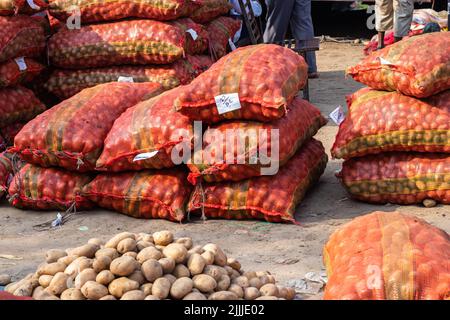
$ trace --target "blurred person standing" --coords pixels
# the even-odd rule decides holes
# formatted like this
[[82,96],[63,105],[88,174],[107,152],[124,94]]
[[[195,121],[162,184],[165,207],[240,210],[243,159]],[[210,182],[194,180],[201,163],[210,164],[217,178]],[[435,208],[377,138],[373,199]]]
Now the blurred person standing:
[[[235,35],[233,41],[237,46],[241,46],[250,45],[251,43],[247,28],[243,21],[241,8],[238,0],[228,0],[233,7],[230,11],[230,16],[241,21],[241,27]],[[251,7],[255,17],[257,18],[261,16],[263,12],[263,8],[258,0],[250,0]]]
[[[311,0],[266,0],[267,8],[267,23],[263,38],[265,42],[269,43],[277,41],[284,41],[289,25],[291,25],[291,30],[295,39],[299,41],[300,46],[304,45],[305,40],[309,40],[314,38],[314,29],[311,14]],[[309,68],[308,72],[310,78],[317,78],[318,76],[315,52],[306,52],[306,58]]]
[[381,49],[385,47],[384,40],[385,32],[394,28],[394,34],[395,42],[402,40],[403,37],[407,36],[410,31],[414,8],[414,0],[375,0],[375,11],[376,29],[378,32],[378,49]]

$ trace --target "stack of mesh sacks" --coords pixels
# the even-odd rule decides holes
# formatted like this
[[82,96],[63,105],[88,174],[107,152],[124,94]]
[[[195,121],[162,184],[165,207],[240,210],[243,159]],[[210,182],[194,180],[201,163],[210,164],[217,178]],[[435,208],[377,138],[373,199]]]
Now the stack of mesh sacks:
[[450,50],[450,35],[447,31],[417,36],[404,40],[374,53],[357,65],[348,69],[348,75],[370,87],[362,89],[348,98],[349,112],[339,129],[332,151],[333,157],[345,159],[342,170],[338,175],[345,187],[355,199],[371,203],[417,204],[422,203],[426,206],[432,206],[437,203],[450,204]]
[[[211,58],[205,54],[209,51],[208,30],[201,24],[212,20],[216,17],[226,13],[230,8],[226,0],[154,0],[142,2],[137,0],[88,1],[70,0],[49,0],[49,14],[60,20],[59,29],[50,39],[48,44],[50,64],[56,68],[44,85],[47,91],[64,100],[84,89],[103,83],[115,81],[158,82],[167,90],[188,83],[212,64]],[[78,21],[82,26],[76,26]]]

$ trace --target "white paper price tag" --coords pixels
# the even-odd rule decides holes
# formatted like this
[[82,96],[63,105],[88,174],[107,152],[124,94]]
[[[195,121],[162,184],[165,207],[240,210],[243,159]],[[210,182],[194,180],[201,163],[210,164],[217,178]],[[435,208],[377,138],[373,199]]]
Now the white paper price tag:
[[41,9],[40,6],[36,5],[33,0],[27,0],[27,2],[30,7],[31,8],[35,10],[39,10]]
[[229,40],[228,38],[229,45],[232,51],[236,50],[237,48],[235,44],[234,43],[230,37]]
[[133,158],[133,162],[135,162],[149,159],[157,155],[158,151],[158,150],[150,152],[144,153],[143,153],[136,155],[134,159]]
[[339,107],[332,111],[329,116],[337,125],[340,125],[345,119],[345,114],[343,109],[342,106],[339,106]]
[[126,82],[133,83],[134,81],[133,77],[121,76],[119,76],[117,81],[120,82]]
[[385,59],[381,57],[379,57],[380,64],[383,65],[394,65],[394,64]]
[[23,71],[27,70],[27,66],[25,61],[24,58],[25,57],[18,57],[20,58],[16,58],[15,61],[18,66],[20,71]]
[[232,93],[230,94],[223,94],[215,97],[215,100],[217,108],[219,114],[222,114],[237,110],[241,108],[241,106],[238,93]]
[[198,35],[197,32],[193,29],[191,28],[185,31],[190,34],[193,40],[196,41],[198,39]]

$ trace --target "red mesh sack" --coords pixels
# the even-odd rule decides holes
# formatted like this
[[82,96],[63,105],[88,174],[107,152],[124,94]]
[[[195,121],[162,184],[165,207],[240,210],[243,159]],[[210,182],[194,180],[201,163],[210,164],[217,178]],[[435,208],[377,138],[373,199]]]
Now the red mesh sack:
[[169,169],[157,171],[146,170],[138,172],[133,172],[110,174],[100,174],[89,184],[83,190],[83,195],[91,200],[101,207],[114,210],[136,218],[142,218],[146,219],[155,218],[166,219],[172,221],[182,221],[185,217],[185,211],[186,205],[192,190],[192,186],[186,181],[187,175],[186,170],[180,169]]
[[92,180],[91,176],[84,174],[76,173],[54,168],[43,168],[29,164],[26,164],[21,170],[16,173],[9,187],[9,200],[12,206],[23,209],[44,210],[66,210],[74,205],[78,209],[88,209],[93,207],[93,204],[85,197],[81,195],[82,188]]
[[388,153],[357,158],[353,158],[344,162],[342,170],[338,175],[344,186],[354,198],[365,202],[376,203],[417,204],[426,199],[432,199],[443,204],[450,204],[450,156],[445,154],[415,153]]
[[0,62],[4,62],[11,59],[24,56],[27,57],[32,57],[39,56],[45,48],[46,39],[45,38],[44,29],[40,19],[26,16],[14,16],[10,17],[0,17],[0,30],[2,30],[0,38]]
[[129,17],[144,18],[158,20],[173,20],[183,16],[190,15],[198,6],[195,2],[188,0],[110,0],[106,1],[102,0],[85,1],[73,0],[49,0],[49,9],[52,15],[62,20],[66,20],[72,12],[71,6],[77,6],[80,11],[81,23],[88,23],[106,21],[117,20]]
[[[175,102],[176,109],[194,120],[200,120],[210,123],[218,122],[225,119],[243,119],[263,121],[270,121],[280,118],[285,115],[287,106],[303,87],[307,79],[307,65],[303,58],[290,49],[278,45],[263,44],[239,48],[218,61],[208,70],[196,78],[190,85],[180,88],[179,97]],[[224,94],[238,95],[241,107],[236,110],[219,114],[215,98]]]
[[[188,165],[192,172],[188,178],[194,185],[200,177],[207,182],[216,182],[225,180],[238,181],[252,177],[263,175],[260,168],[274,166],[281,167],[291,158],[304,142],[310,140],[327,121],[316,107],[304,100],[296,97],[290,105],[290,109],[285,117],[270,123],[246,122],[227,122],[210,128],[204,133],[203,147]],[[270,158],[275,149],[274,143],[278,143],[278,161],[271,161],[271,163],[262,163],[260,151],[264,150]],[[278,139],[271,142],[273,129],[278,130]],[[219,144],[215,135],[216,130],[221,133],[223,139]],[[216,151],[216,144],[223,146],[220,151]],[[226,142],[232,138],[232,145]],[[255,156],[258,162],[252,161]]]
[[16,87],[0,89],[0,128],[1,128],[19,121],[27,121],[34,118],[37,115],[46,110],[45,106],[37,99],[32,91],[26,88],[19,86]]
[[130,170],[157,169],[172,167],[176,164],[173,161],[172,152],[187,148],[190,152],[193,136],[193,130],[191,122],[188,118],[173,110],[173,101],[178,95],[179,88],[175,88],[159,96],[140,103],[129,109],[117,119],[105,140],[103,151],[97,162],[97,170],[104,171],[113,171],[117,172]]
[[353,157],[389,151],[450,152],[450,108],[446,106],[431,105],[417,99],[394,92],[377,91],[368,89],[363,89],[348,98],[349,112],[345,119],[341,124],[332,149],[332,157],[348,159]]
[[450,34],[447,32],[436,32],[416,36],[403,40],[373,53],[357,65],[348,69],[346,72],[356,80],[369,86],[374,89],[394,91],[398,91],[404,94],[421,98],[427,97],[450,88],[450,49]]
[[20,13],[21,14],[32,14],[42,10],[47,7],[47,3],[43,0],[0,0],[0,16],[7,16],[16,14]]
[[425,102],[434,106],[437,106],[441,108],[446,110],[450,110],[450,90],[447,90],[440,93],[425,99],[424,100]]
[[121,77],[132,77],[134,82],[152,82],[161,84],[165,90],[171,89],[183,84],[188,84],[199,74],[208,68],[212,65],[212,60],[207,56],[187,56],[187,59],[178,60],[174,63],[169,65],[149,66],[118,66],[77,70],[69,70],[59,69],[54,71],[44,85],[46,90],[61,99],[66,99],[76,94],[82,90],[91,87],[104,83],[117,81]]
[[196,0],[195,2],[201,6],[195,10],[191,15],[191,19],[198,23],[202,23],[203,24],[208,22],[219,16],[227,14],[232,7],[228,0]]
[[327,163],[327,156],[321,143],[313,139],[301,148],[279,171],[275,176],[263,176],[237,182],[222,182],[214,184],[207,184],[198,187],[193,193],[188,205],[189,211],[202,210],[206,217],[213,218],[236,219],[258,219],[273,222],[295,222],[294,214],[296,207],[304,197],[307,190],[317,181],[324,171]]
[[242,21],[228,17],[219,17],[211,22],[207,26],[207,31],[209,35],[209,39],[210,47],[212,53],[216,60],[226,55],[227,53],[227,47],[229,43],[229,39],[233,39],[237,31],[240,29]]
[[61,68],[78,69],[127,64],[166,64],[174,62],[183,56],[186,36],[181,29],[171,24],[150,20],[127,20],[118,22],[84,26],[79,29],[70,30],[64,27],[50,38],[48,45],[50,59],[53,65]]
[[57,166],[71,170],[88,171],[94,169],[96,161],[102,150],[104,140],[114,122],[126,109],[147,98],[157,95],[161,92],[160,84],[148,83],[132,83],[116,82],[101,85],[84,90],[71,98],[48,110],[26,125],[15,138],[15,146],[10,150],[19,153],[24,160],[44,167]]
[[323,254],[328,276],[328,280],[324,294],[324,300],[441,300],[450,298],[450,237],[446,232],[429,224],[423,220],[411,215],[395,212],[375,212],[354,219],[340,228],[332,234],[324,248]]
[[32,81],[44,68],[44,66],[37,62],[31,59],[27,58],[22,58],[24,59],[12,60],[0,64],[0,88],[5,87],[14,86]]
[[11,161],[2,153],[0,153],[0,199],[2,198],[4,194],[7,189],[9,180],[12,173],[13,172],[12,165]]
[[27,123],[22,122],[18,122],[4,127],[0,129],[0,134],[4,139],[5,144],[8,146],[12,146],[14,143],[14,139],[15,137],[25,125]]
[[205,52],[208,48],[208,33],[205,27],[201,25],[196,23],[188,18],[183,18],[185,19],[180,19],[170,23],[181,29],[185,34],[186,38],[186,42],[185,46],[187,54],[201,54]]

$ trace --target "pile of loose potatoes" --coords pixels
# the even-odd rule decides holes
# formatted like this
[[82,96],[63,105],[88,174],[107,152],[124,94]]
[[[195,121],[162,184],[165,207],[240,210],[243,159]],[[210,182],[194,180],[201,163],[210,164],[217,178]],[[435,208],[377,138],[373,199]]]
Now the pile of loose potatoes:
[[194,246],[192,239],[187,237],[175,239],[171,231],[160,231],[153,234],[122,232],[105,243],[98,239],[90,239],[86,245],[66,250],[49,250],[46,255],[46,262],[40,265],[35,273],[30,274],[20,281],[9,284],[4,290],[18,296],[29,296],[39,300],[118,300],[161,300],[166,299],[181,300],[256,300],[295,299],[295,289],[276,286],[274,277],[268,272],[244,272],[237,260],[230,258],[216,245],[211,243],[203,246]]

